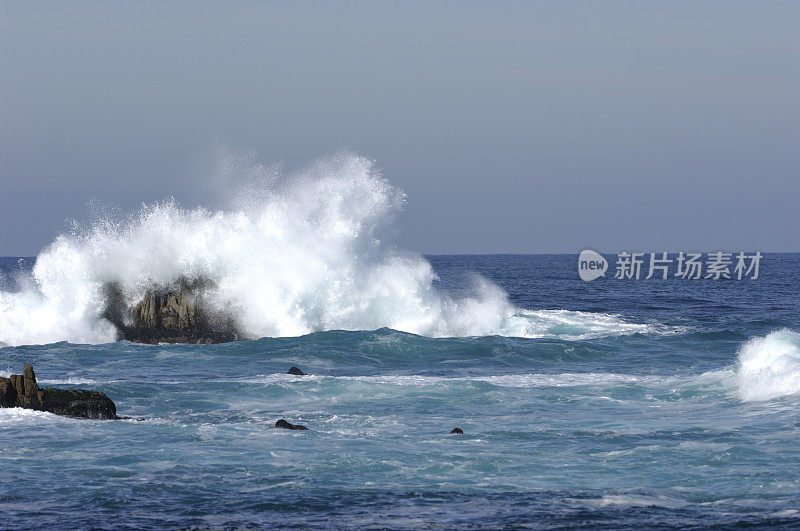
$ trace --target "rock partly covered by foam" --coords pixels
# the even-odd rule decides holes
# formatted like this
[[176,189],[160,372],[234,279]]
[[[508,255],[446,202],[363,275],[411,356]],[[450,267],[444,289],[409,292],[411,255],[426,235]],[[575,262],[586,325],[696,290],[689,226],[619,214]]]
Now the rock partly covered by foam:
[[120,286],[115,284],[106,285],[106,309],[103,316],[118,328],[119,339],[143,343],[218,343],[238,340],[239,335],[231,318],[218,312],[208,311],[203,302],[203,293],[210,283],[198,280],[192,281],[182,279],[167,287],[154,287],[147,290],[141,300],[131,305]]
[[33,368],[31,364],[25,364],[22,375],[12,375],[8,378],[0,377],[0,407],[19,407],[69,416],[96,419],[117,419],[115,404],[104,394],[99,392],[79,389],[69,389],[39,388]]

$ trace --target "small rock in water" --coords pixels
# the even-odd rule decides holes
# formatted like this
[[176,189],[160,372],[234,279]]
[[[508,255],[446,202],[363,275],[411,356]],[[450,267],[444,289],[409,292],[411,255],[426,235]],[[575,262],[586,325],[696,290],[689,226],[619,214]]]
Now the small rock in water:
[[452,429],[450,433],[451,434],[462,434],[464,433],[462,429],[457,427],[453,429]]
[[281,419],[276,422],[275,427],[276,428],[294,430],[307,430],[308,428],[304,426],[300,425],[294,425],[288,422],[284,419]]
[[292,366],[287,372],[287,374],[294,375],[300,375],[298,376],[306,375],[306,373],[302,371],[302,370],[295,366]]

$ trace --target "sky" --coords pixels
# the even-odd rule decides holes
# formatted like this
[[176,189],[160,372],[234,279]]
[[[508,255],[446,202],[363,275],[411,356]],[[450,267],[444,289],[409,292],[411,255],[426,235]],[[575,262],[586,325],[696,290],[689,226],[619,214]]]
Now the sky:
[[173,197],[187,207],[202,201],[203,158],[217,141],[254,151],[265,164],[280,163],[288,170],[301,168],[318,157],[346,149],[373,157],[385,177],[408,194],[405,210],[397,220],[396,246],[425,253],[524,253],[598,251],[800,251],[800,2],[685,2],[35,2],[0,2],[0,255],[33,256],[68,227],[68,219],[87,219],[93,204],[111,205],[123,212],[136,211],[141,204]]

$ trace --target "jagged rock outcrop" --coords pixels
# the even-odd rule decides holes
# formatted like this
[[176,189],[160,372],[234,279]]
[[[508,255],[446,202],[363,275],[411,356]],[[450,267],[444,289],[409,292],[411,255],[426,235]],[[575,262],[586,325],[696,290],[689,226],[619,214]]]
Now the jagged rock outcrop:
[[306,373],[302,371],[302,370],[295,366],[292,366],[287,372],[287,374],[292,375],[302,376],[306,375]]
[[203,307],[202,292],[210,283],[199,280],[192,281],[181,279],[169,287],[155,287],[146,291],[142,300],[131,307],[127,302],[121,287],[116,284],[106,285],[106,308],[103,316],[117,327],[119,339],[143,343],[218,343],[239,340],[239,335],[231,318],[206,311]]
[[22,375],[12,375],[8,378],[0,377],[0,407],[19,407],[68,416],[95,419],[117,419],[115,403],[104,394],[99,392],[79,389],[71,389],[39,388],[33,368],[31,364],[25,364]]

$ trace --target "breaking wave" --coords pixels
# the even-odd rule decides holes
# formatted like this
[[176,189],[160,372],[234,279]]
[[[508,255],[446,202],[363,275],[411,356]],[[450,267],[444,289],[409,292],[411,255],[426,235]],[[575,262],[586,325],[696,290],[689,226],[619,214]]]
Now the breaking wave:
[[739,349],[737,375],[739,393],[744,401],[760,401],[800,393],[800,334],[786,329],[751,339]]
[[256,163],[235,159],[219,163],[229,177],[244,174],[250,185],[227,188],[240,191],[229,209],[184,208],[172,201],[144,206],[136,215],[121,222],[103,218],[89,227],[62,234],[37,257],[35,266],[16,291],[0,291],[0,341],[11,345],[51,343],[64,340],[77,343],[102,343],[116,340],[116,328],[102,316],[106,305],[104,287],[113,282],[121,288],[128,304],[135,304],[152,285],[166,286],[181,278],[203,278],[212,280],[204,299],[236,322],[237,328],[249,337],[290,336],[335,329],[368,330],[386,327],[427,336],[477,336],[560,337],[574,339],[652,331],[648,325],[630,323],[618,316],[564,311],[531,311],[514,308],[501,288],[477,276],[471,297],[456,299],[437,292],[433,285],[436,276],[430,264],[419,255],[400,252],[386,243],[385,236],[406,197],[382,177],[371,159],[346,152],[319,160],[304,171],[285,177]]

